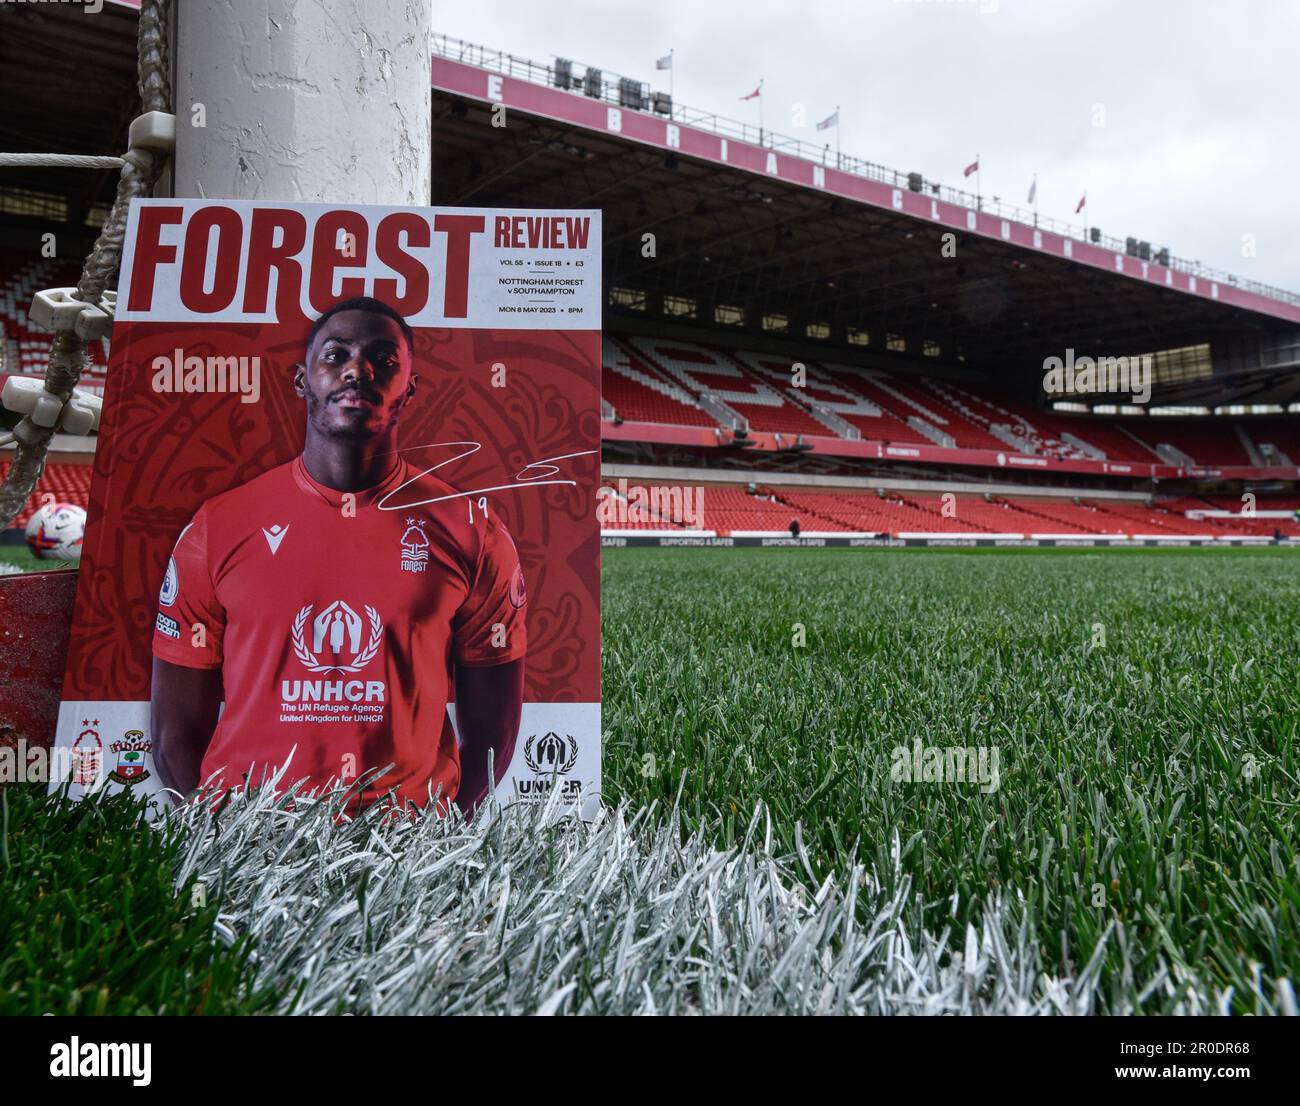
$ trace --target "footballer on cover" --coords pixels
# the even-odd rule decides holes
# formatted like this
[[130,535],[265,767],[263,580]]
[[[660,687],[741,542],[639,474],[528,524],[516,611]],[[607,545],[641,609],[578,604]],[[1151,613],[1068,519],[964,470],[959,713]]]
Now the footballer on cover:
[[97,787],[222,793],[265,784],[286,764],[278,789],[351,788],[356,807],[386,802],[407,810],[474,808],[493,782],[501,799],[539,799],[558,786],[570,804],[592,813],[600,785],[599,535],[595,503],[600,461],[600,212],[393,208],[191,200],[137,201],[130,216],[57,739],[72,766],[72,794]]

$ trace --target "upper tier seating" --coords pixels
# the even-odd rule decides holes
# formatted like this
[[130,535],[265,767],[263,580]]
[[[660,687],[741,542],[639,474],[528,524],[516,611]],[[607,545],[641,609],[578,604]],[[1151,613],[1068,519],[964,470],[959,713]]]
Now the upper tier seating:
[[717,423],[708,413],[702,410],[692,396],[628,348],[626,344],[610,336],[605,336],[603,343],[602,368],[602,391],[617,415],[626,421],[641,421],[669,425],[717,427]]
[[[684,340],[607,335],[604,347],[604,396],[623,420],[694,426],[731,425],[725,408],[746,421],[752,431],[793,435],[853,438],[899,445],[940,445],[949,440],[957,448],[1020,453],[1060,460],[1098,460],[1136,464],[1161,463],[1157,445],[1169,444],[1202,466],[1243,466],[1257,463],[1236,433],[1236,423],[1215,417],[1191,418],[1078,416],[1045,409],[994,391],[980,383],[901,370],[869,369],[811,356],[797,363],[779,355]],[[1283,464],[1300,464],[1300,418],[1248,418],[1239,422],[1255,443],[1276,445]],[[802,365],[802,387],[793,382],[794,365]],[[723,406],[703,406],[700,398],[707,395]]]
[[790,398],[730,353],[693,343],[637,337],[627,340],[631,349],[694,397],[707,393],[724,403],[744,419],[751,430],[796,435],[835,436],[835,432],[812,415],[806,406]]
[[1241,420],[1240,424],[1258,448],[1267,444],[1274,446],[1283,456],[1282,464],[1300,465],[1300,418],[1295,416],[1285,417],[1250,418]]
[[1161,444],[1171,445],[1201,465],[1246,466],[1253,464],[1250,457],[1231,424],[1219,419],[1174,419],[1155,417],[1131,421],[1125,423],[1133,434],[1154,449]]
[[[28,314],[34,292],[51,288],[75,286],[80,276],[81,262],[42,258],[37,255],[0,250],[0,374],[43,375],[47,366],[52,334],[29,323]],[[107,363],[107,342],[93,341],[86,344],[90,364],[83,374],[79,387],[102,394],[104,373]]]

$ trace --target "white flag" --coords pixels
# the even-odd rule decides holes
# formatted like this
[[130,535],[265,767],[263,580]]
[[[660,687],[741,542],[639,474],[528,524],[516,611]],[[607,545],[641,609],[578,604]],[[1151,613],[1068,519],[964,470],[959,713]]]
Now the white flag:
[[1031,187],[1028,194],[1027,202],[1031,204],[1034,202],[1036,194],[1036,175],[1031,183]]
[[816,124],[817,131],[822,131],[838,125],[838,108],[833,114]]
[[656,61],[655,66],[656,70],[668,70],[672,69],[673,56],[671,52],[660,57]]

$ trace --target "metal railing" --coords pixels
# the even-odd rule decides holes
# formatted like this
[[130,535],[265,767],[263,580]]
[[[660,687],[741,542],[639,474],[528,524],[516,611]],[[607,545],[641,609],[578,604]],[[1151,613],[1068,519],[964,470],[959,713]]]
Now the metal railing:
[[[629,110],[639,110],[685,125],[895,187],[907,189],[914,174],[895,170],[877,163],[831,150],[828,144],[818,145],[750,124],[666,100],[668,110],[656,110],[648,83],[628,79],[601,68],[557,58],[561,65],[542,63],[440,34],[434,34],[435,55],[545,86],[562,88]],[[1040,229],[1128,256],[1128,241],[1086,228],[964,190],[922,179],[920,194],[931,195],[946,202]],[[1300,294],[1244,278],[1171,254],[1167,267],[1203,280],[1216,282],[1300,307]],[[629,103],[629,87],[639,87],[641,106]],[[1161,250],[1150,245],[1152,259]]]

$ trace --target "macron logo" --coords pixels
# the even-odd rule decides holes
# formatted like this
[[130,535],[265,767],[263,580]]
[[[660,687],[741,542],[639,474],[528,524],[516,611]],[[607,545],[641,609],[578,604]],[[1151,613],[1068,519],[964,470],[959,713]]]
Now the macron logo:
[[277,524],[273,524],[269,529],[264,527],[262,531],[269,547],[271,554],[275,555],[284,537],[287,533],[289,526],[282,527]]

